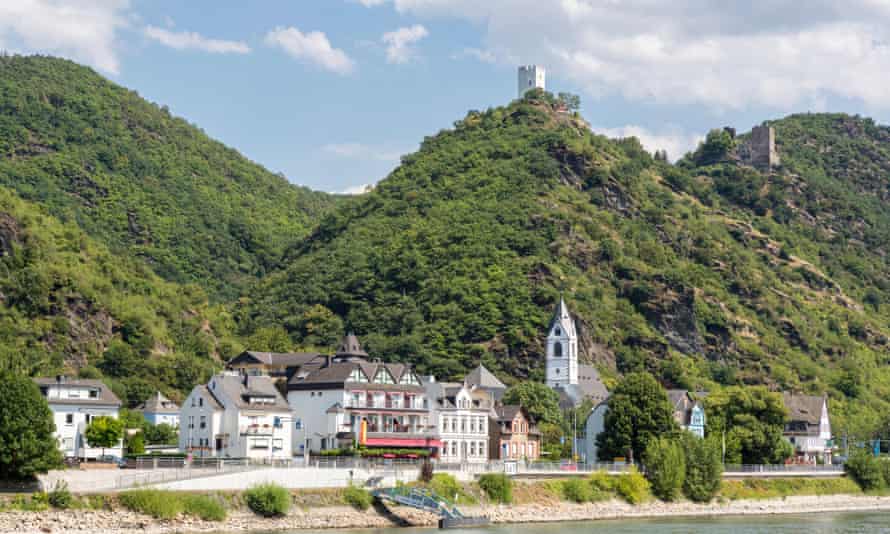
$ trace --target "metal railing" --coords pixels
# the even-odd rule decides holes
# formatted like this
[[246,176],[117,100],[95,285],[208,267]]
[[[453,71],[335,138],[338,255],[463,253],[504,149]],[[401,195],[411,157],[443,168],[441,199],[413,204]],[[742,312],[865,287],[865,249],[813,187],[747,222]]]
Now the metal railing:
[[819,472],[844,472],[844,465],[828,465],[808,464],[784,464],[778,465],[756,464],[727,464],[724,468],[724,473],[796,473]]

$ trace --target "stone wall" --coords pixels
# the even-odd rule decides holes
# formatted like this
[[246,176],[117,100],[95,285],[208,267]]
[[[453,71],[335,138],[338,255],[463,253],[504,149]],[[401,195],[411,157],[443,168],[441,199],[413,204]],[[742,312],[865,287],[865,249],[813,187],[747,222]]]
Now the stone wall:
[[776,167],[781,163],[775,142],[775,129],[770,126],[762,125],[753,127],[748,140],[740,145],[738,149],[739,156],[743,163],[754,167],[761,170],[767,170]]

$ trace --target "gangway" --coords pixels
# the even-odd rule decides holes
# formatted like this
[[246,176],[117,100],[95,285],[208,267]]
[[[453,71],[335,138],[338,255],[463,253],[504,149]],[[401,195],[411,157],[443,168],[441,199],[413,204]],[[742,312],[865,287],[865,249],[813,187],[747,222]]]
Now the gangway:
[[472,526],[478,526],[488,524],[489,520],[485,517],[470,517],[463,515],[457,507],[449,504],[432,490],[402,486],[401,487],[376,489],[371,492],[373,496],[380,501],[387,501],[439,515],[439,528],[450,528]]

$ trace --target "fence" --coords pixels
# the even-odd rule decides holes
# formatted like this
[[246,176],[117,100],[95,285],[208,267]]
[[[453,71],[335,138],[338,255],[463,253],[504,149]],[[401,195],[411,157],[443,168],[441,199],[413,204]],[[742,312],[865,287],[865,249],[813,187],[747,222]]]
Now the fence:
[[724,468],[724,472],[732,474],[735,473],[844,473],[844,465],[822,465],[800,464],[776,465],[750,464],[727,464]]

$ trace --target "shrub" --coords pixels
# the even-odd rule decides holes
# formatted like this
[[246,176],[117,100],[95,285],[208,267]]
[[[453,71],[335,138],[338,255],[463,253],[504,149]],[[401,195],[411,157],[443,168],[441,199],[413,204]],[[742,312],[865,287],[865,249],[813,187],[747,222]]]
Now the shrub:
[[691,500],[697,502],[709,502],[717,493],[720,489],[722,482],[723,465],[721,457],[721,449],[716,440],[696,438],[690,435],[683,442],[683,446],[686,456],[686,473],[682,492]]
[[614,485],[615,492],[631,504],[638,504],[646,500],[649,494],[650,485],[646,478],[633,467],[629,473],[616,477]]
[[880,461],[881,469],[885,485],[885,486],[890,487],[890,460],[882,459]]
[[665,438],[656,438],[647,445],[643,459],[647,478],[650,482],[653,494],[660,499],[666,501],[673,501],[679,498],[686,474],[686,459],[683,450],[678,442]]
[[594,498],[593,488],[589,482],[579,478],[571,478],[563,481],[561,487],[563,498],[570,501],[578,503],[591,502]]
[[255,486],[247,490],[244,494],[245,500],[249,508],[255,513],[265,517],[269,517],[285,515],[288,511],[291,505],[291,495],[286,489],[276,484],[268,483]]
[[592,473],[589,479],[591,486],[596,490],[603,492],[612,492],[614,489],[614,477],[603,471],[597,471]]
[[366,510],[371,506],[373,498],[369,492],[357,486],[350,485],[344,492],[344,499],[346,503],[362,511]]
[[227,511],[225,506],[221,499],[206,495],[182,495],[184,513],[197,517],[205,521],[222,521],[226,519]]
[[512,486],[513,482],[511,478],[501,472],[500,474],[484,474],[480,476],[478,483],[482,490],[490,500],[500,503],[508,503],[512,502]]
[[73,502],[73,498],[71,492],[69,491],[67,482],[63,481],[57,481],[52,490],[47,495],[48,504],[55,508],[62,509],[66,509],[70,508]]
[[456,504],[464,497],[465,502],[472,500],[467,496],[462,487],[455,477],[449,474],[442,473],[438,473],[433,475],[432,479],[428,485],[431,490],[447,501]]
[[865,491],[881,489],[885,484],[881,461],[865,450],[853,453],[845,464],[845,472]]
[[173,519],[184,510],[183,501],[170,492],[158,490],[135,490],[123,492],[119,496],[120,503],[129,510],[151,516],[158,519]]

